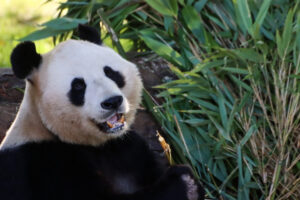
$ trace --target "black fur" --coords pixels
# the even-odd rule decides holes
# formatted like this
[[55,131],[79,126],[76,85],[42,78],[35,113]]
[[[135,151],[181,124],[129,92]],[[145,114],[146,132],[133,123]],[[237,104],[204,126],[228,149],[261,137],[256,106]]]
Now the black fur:
[[83,78],[74,78],[72,82],[71,83],[71,88],[68,94],[69,99],[71,102],[73,104],[77,106],[82,106],[84,103],[84,98],[85,94],[86,86],[85,82]]
[[35,44],[34,43],[30,41],[26,41],[19,44],[15,47],[12,53],[10,58],[12,66],[13,71],[17,78],[23,79],[27,77],[31,73],[34,68],[38,68],[40,64],[42,59],[41,55],[36,52]]
[[119,108],[123,101],[123,97],[119,95],[115,96],[109,98],[105,100],[101,103],[101,107],[108,110],[117,110]]
[[120,72],[116,71],[114,71],[111,67],[107,66],[104,67],[104,72],[106,76],[112,80],[117,84],[119,88],[123,88],[125,86],[125,82],[124,78]]
[[99,32],[94,28],[86,25],[80,24],[78,26],[78,31],[79,37],[81,40],[85,40],[96,44],[101,45],[102,43],[101,36]]
[[[0,199],[11,200],[80,200],[84,199],[93,200],[177,200],[187,200],[186,193],[186,187],[180,177],[183,174],[190,174],[189,168],[183,166],[171,167],[165,172],[157,161],[145,143],[138,135],[133,132],[129,132],[123,137],[111,141],[100,147],[93,147],[63,143],[58,141],[39,143],[29,143],[10,150],[0,151]],[[135,192],[126,193],[114,188],[114,178],[121,175],[127,175],[135,182],[137,187]],[[203,199],[202,195],[199,199]]]

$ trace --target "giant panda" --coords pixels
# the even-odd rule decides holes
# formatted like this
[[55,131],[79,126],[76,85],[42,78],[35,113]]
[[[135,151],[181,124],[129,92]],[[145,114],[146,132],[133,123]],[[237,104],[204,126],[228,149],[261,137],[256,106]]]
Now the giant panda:
[[0,146],[0,199],[7,200],[83,200],[193,200],[203,199],[203,188],[194,178],[189,168],[185,166],[172,166],[167,168],[157,162],[154,155],[140,136],[129,128],[132,123],[141,99],[142,82],[138,70],[134,64],[125,60],[110,48],[103,45],[97,30],[85,25],[79,25],[78,30],[80,40],[68,40],[59,44],[51,51],[43,55],[37,54],[34,42],[26,41],[16,46],[11,55],[12,68],[15,75],[19,78],[26,80],[26,86],[23,100],[16,117]]

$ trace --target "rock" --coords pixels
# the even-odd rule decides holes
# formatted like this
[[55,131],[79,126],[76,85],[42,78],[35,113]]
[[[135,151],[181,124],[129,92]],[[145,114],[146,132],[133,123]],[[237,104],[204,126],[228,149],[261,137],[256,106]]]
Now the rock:
[[175,78],[173,74],[171,72],[167,63],[162,58],[158,58],[151,60],[146,59],[148,58],[141,57],[134,60],[133,61],[139,68],[139,70],[143,80],[144,86],[152,95],[154,95],[158,92],[152,88],[162,83],[163,83],[164,80],[171,80]]
[[4,68],[0,68],[0,122],[0,141],[2,140],[5,135],[6,130],[10,127],[10,125],[14,119],[21,101],[23,96],[23,94],[22,90],[24,90],[25,85],[24,81],[19,79],[14,76],[11,70],[12,69]]
[[23,95],[23,91],[25,87],[25,83],[24,81],[19,79],[14,76],[12,70],[8,68],[0,68],[0,103],[5,102],[10,102],[19,103],[22,99]]

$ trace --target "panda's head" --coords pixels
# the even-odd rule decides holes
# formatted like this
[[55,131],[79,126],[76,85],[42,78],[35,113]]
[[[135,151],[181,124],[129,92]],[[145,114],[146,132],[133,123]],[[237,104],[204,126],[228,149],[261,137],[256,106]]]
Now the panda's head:
[[82,40],[68,40],[56,46],[53,50],[46,54],[41,55],[36,52],[34,43],[30,42],[24,42],[18,45],[14,50],[11,56],[11,62],[15,75],[20,78],[24,78],[28,81],[26,92],[30,93],[28,101],[32,101],[44,127],[63,141],[73,143],[91,145],[97,145],[123,134],[133,122],[136,110],[140,102],[142,85],[138,70],[134,64],[127,61],[110,48],[101,45],[100,36],[96,30],[80,24],[79,29],[79,35]]

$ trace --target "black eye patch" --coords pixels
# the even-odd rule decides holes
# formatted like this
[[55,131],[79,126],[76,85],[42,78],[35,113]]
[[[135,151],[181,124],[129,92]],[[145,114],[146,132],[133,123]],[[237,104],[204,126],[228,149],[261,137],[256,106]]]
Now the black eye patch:
[[70,99],[71,103],[77,106],[82,106],[84,103],[84,98],[86,86],[85,82],[83,78],[74,78],[71,83],[71,88],[69,92],[68,93],[69,101]]
[[111,67],[107,66],[104,67],[104,72],[106,76],[115,82],[119,88],[123,88],[125,86],[125,82],[124,78],[120,72],[116,71],[114,71]]

